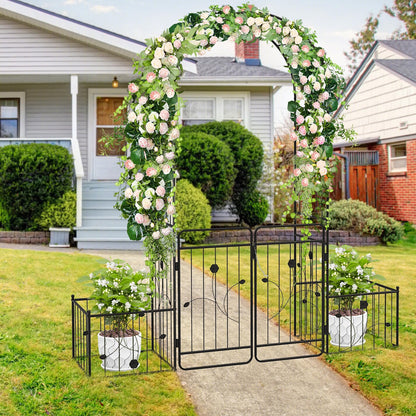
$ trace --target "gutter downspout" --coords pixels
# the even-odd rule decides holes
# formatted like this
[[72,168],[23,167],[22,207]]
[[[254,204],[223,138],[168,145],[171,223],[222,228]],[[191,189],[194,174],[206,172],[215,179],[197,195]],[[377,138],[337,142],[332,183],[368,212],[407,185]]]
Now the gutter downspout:
[[349,157],[341,153],[335,152],[334,151],[333,155],[343,158],[345,161],[345,183],[346,181],[345,189],[346,199],[350,199],[350,195],[349,178]]

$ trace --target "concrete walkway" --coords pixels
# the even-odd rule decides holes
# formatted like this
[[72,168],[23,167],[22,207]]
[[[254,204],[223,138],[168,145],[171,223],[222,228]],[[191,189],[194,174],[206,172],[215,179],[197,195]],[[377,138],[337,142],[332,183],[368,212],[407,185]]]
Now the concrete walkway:
[[[357,392],[353,390],[343,378],[332,370],[319,358],[304,358],[278,362],[260,363],[254,360],[246,365],[187,371],[178,370],[178,374],[183,386],[190,395],[199,416],[238,416],[242,415],[259,416],[374,416],[382,414]],[[144,257],[142,252],[63,249],[50,249],[44,246],[32,246],[0,244],[0,248],[43,250],[72,252],[77,251],[81,253],[101,256],[110,260],[122,259],[128,262],[135,268],[142,268],[144,264]],[[247,314],[248,301],[241,301],[241,314]],[[307,350],[297,345],[299,355],[308,354]],[[202,334],[194,333],[193,336],[196,341]],[[196,303],[194,307],[198,314]]]

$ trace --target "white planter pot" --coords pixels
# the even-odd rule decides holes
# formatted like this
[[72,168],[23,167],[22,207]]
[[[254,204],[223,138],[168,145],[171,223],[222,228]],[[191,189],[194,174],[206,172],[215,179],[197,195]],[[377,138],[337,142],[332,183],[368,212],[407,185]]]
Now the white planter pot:
[[54,247],[58,248],[65,247],[70,247],[69,240],[69,238],[70,228],[49,228],[50,234],[50,240],[49,247]]
[[111,371],[130,371],[138,367],[140,363],[138,363],[141,350],[141,335],[140,331],[137,335],[126,337],[119,337],[115,338],[111,337],[106,337],[98,334],[98,344],[99,354],[102,361],[101,367],[106,370]]
[[341,347],[350,347],[363,345],[365,342],[365,335],[367,327],[367,312],[364,310],[362,315],[344,316],[338,317],[329,313],[328,328],[329,326],[329,334],[331,338],[330,343],[333,345]]

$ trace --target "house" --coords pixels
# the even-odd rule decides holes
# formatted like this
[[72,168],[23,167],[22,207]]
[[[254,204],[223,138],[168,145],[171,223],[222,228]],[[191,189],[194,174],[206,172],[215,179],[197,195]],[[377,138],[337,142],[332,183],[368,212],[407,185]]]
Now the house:
[[347,105],[340,108],[337,115],[343,117],[345,126],[354,129],[357,133],[357,139],[354,146],[345,142],[339,142],[334,146],[349,163],[349,182],[343,186],[344,198],[349,184],[349,195],[354,199],[359,199],[372,205],[398,220],[416,223],[416,40],[384,40],[376,42],[350,80],[346,88],[344,97]]
[[[139,243],[128,241],[125,222],[114,208],[115,183],[120,173],[117,148],[103,156],[99,140],[105,132],[110,133],[115,126],[112,115],[126,94],[128,83],[135,78],[132,67],[132,59],[146,47],[144,43],[28,4],[18,0],[0,0],[0,103],[7,117],[0,116],[1,129],[0,146],[12,143],[47,142],[65,146],[72,152],[76,172],[77,208],[76,240],[79,248],[138,248]],[[180,83],[186,103],[182,118],[185,125],[215,120],[236,120],[248,128],[263,141],[265,149],[272,149],[273,133],[273,94],[283,85],[292,83],[289,74],[262,66],[259,57],[259,44],[236,45],[236,57],[187,58],[183,64],[185,72]],[[230,213],[222,211],[214,214],[214,220],[230,220]]]

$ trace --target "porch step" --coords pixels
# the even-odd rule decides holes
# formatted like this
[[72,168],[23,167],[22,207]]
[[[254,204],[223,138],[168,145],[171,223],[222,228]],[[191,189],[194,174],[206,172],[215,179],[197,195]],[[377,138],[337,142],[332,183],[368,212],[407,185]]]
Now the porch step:
[[83,192],[82,227],[77,228],[75,238],[78,248],[83,249],[101,249],[124,250],[139,250],[143,249],[142,242],[133,241],[129,240],[127,233],[127,221],[121,217],[120,212],[114,208],[117,199],[114,195],[118,188],[113,181],[83,181]]

